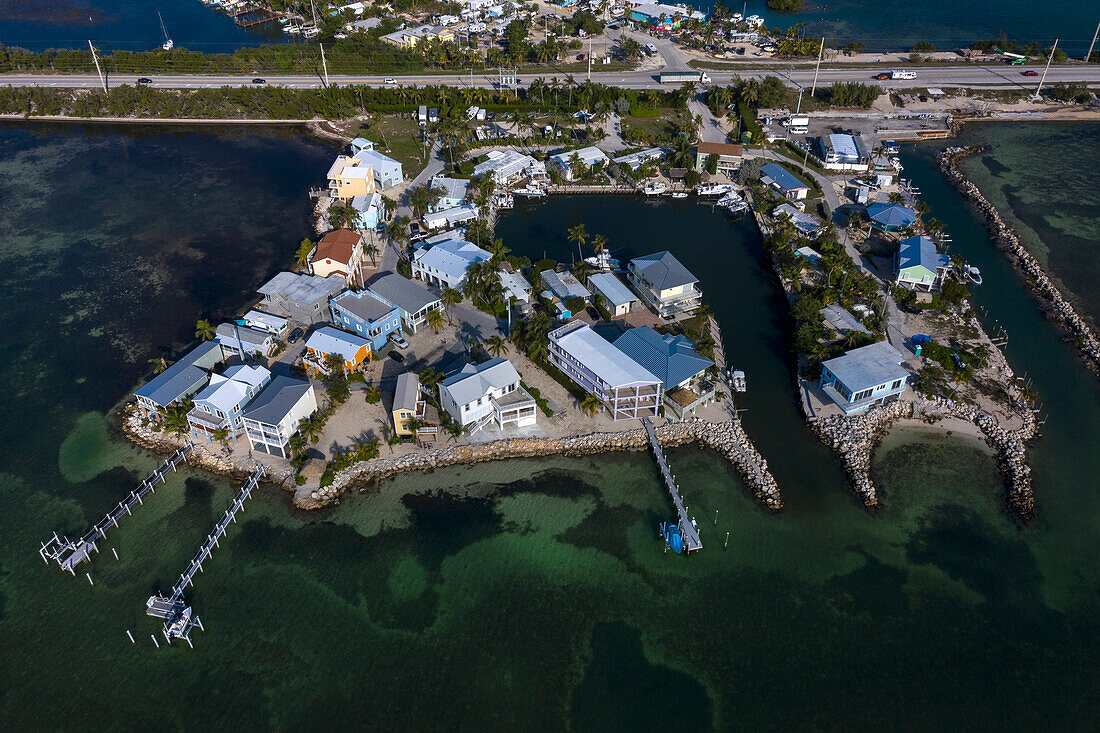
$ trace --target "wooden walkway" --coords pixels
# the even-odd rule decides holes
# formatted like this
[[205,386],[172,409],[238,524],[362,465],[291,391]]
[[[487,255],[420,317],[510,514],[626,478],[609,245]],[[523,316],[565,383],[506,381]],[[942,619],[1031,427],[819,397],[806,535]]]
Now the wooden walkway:
[[165,480],[169,470],[174,472],[177,466],[192,449],[192,445],[188,443],[180,448],[109,513],[88,531],[85,535],[75,542],[55,533],[51,539],[43,543],[40,549],[40,555],[47,564],[51,559],[57,561],[61,568],[75,574],[75,567],[89,559],[93,550],[98,551],[97,544],[112,527],[117,528],[119,519],[124,515],[130,515],[135,504],[142,504],[143,497],[154,491],[157,484]]
[[660,446],[652,424],[648,418],[641,418],[659,467],[678,514],[678,527],[687,553],[702,549],[702,543],[698,531],[687,514],[677,486],[668,466],[667,461]]

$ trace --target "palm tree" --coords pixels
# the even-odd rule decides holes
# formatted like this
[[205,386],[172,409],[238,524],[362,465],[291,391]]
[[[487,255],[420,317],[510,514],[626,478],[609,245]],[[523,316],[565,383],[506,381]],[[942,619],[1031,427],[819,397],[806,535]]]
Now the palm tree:
[[208,320],[204,319],[197,320],[196,326],[195,337],[204,341],[212,339],[215,334],[215,330]]
[[296,263],[299,267],[304,269],[310,262],[310,256],[315,246],[307,237],[301,241],[296,253]]
[[592,418],[602,410],[603,405],[599,398],[596,395],[589,393],[584,398],[581,403],[581,409],[583,413]]
[[456,422],[450,422],[446,425],[445,429],[453,442],[457,442],[457,440],[465,431],[464,427]]
[[365,399],[368,404],[377,404],[381,398],[381,391],[379,385],[369,385],[365,391]]
[[190,430],[190,426],[187,417],[190,407],[189,400],[182,403],[177,402],[170,406],[165,412],[162,429],[168,432],[175,434],[177,438],[182,438],[182,436]]
[[319,442],[321,431],[321,426],[317,420],[310,418],[300,423],[299,430],[304,437],[308,439],[311,443],[315,444]]
[[495,357],[500,357],[509,350],[505,339],[499,335],[495,334],[494,335],[486,339],[485,345],[490,354],[491,354]]
[[451,314],[454,306],[458,304],[462,301],[462,295],[460,291],[453,288],[449,287],[444,289],[441,295],[441,300],[448,313],[448,323],[451,323]]
[[364,247],[364,251],[370,258],[372,263],[372,267],[376,266],[376,256],[381,252],[373,240],[373,234],[372,236],[372,241]]
[[213,431],[213,439],[221,443],[227,456],[230,455],[230,450],[229,441],[230,433],[227,428],[221,428]]
[[429,326],[433,328],[434,332],[438,334],[443,325],[443,318],[439,311],[432,309],[426,316],[426,321]]
[[603,234],[596,234],[592,240],[592,245],[594,250],[597,255],[601,254],[605,251],[608,240]]
[[898,205],[902,205],[904,202],[904,198],[901,193],[896,191],[889,194],[888,198],[888,202],[892,204]]
[[569,228],[567,235],[568,240],[577,244],[580,259],[583,260],[582,247],[588,239],[588,235],[584,224],[581,223]]
[[154,365],[153,370],[154,374],[159,374],[166,370],[169,365],[175,362],[169,362],[162,356],[160,357],[155,357],[148,360],[149,363]]
[[444,378],[444,374],[431,367],[425,367],[418,375],[422,385],[430,390],[434,390],[435,386]]
[[583,284],[593,272],[593,268],[585,261],[582,260],[574,266],[572,271],[574,276]]
[[306,438],[299,432],[293,435],[288,441],[287,446],[293,456],[299,456],[306,446]]

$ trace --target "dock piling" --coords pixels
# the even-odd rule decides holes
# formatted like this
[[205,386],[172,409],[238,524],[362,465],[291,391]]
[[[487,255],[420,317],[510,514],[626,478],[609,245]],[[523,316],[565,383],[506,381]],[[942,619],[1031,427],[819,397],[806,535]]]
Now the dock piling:
[[151,634],[151,637],[156,647],[159,649],[159,643],[156,638],[154,634]]
[[116,548],[113,548],[112,546],[112,552],[117,562],[117,560],[119,560],[118,554]]
[[94,586],[94,583],[91,577],[89,572],[86,572],[86,577],[91,585]]
[[127,635],[132,644],[136,644],[131,632],[128,628],[126,632]]

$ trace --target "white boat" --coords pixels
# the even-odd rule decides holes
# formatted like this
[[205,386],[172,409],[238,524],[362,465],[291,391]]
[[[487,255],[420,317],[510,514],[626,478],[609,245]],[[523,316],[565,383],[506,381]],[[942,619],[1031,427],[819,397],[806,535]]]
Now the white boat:
[[284,32],[290,34],[300,34],[302,29],[300,25],[295,24],[287,26],[283,30]]
[[688,198],[688,193],[681,191],[675,191],[668,194],[671,198],[676,199],[684,199]]
[[610,8],[610,15],[616,18],[623,15],[625,11],[624,7],[620,5],[615,5]]
[[747,384],[745,372],[741,370],[731,370],[730,372],[732,387],[736,392],[743,393],[747,391]]
[[972,266],[966,266],[964,271],[967,279],[975,285],[982,285],[982,277],[979,268]]
[[700,185],[697,189],[697,194],[701,196],[719,196],[736,191],[735,187],[731,184],[709,183]]
[[516,196],[521,196],[531,198],[543,197],[547,195],[545,190],[541,188],[533,186],[528,186],[523,188],[513,190],[512,194]]
[[608,251],[604,250],[593,257],[584,258],[584,262],[597,269],[603,271],[618,271],[620,268],[620,261],[611,257]]
[[658,181],[650,182],[645,184],[642,189],[642,193],[648,196],[659,195],[667,191],[668,187],[664,182]]
[[160,13],[158,11],[158,18],[165,40],[161,47],[163,50],[168,51],[174,47],[174,42],[168,35]]

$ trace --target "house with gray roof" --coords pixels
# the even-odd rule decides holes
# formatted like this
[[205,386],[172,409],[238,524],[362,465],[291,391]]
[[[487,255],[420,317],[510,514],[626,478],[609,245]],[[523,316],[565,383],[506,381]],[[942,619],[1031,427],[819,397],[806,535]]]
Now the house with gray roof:
[[376,353],[385,347],[390,334],[400,334],[401,316],[398,308],[369,291],[346,291],[331,299],[330,303],[333,323],[347,331],[368,340]]
[[698,279],[669,252],[665,251],[630,260],[627,271],[629,281],[647,304],[663,318],[667,318],[694,311],[701,305],[702,294],[698,286]]
[[612,420],[636,419],[656,416],[662,399],[663,389],[661,380],[625,354],[581,321],[574,321],[549,333],[548,356],[550,363],[583,389],[597,397]]
[[820,386],[824,393],[846,414],[852,414],[901,395],[911,374],[903,365],[905,357],[886,341],[882,341],[852,350],[839,357],[823,362]]
[[929,292],[939,289],[946,274],[951,266],[949,256],[938,252],[935,243],[931,238],[922,235],[910,237],[900,241],[898,250],[894,258],[895,284],[911,289]]
[[714,400],[714,385],[705,379],[706,371],[715,364],[698,354],[693,343],[682,335],[662,334],[647,325],[624,332],[613,344],[621,352],[661,380],[667,415],[671,410],[680,420]]
[[548,269],[540,272],[540,279],[549,292],[553,299],[564,301],[576,297],[581,298],[587,301],[591,298],[591,293],[569,272],[558,272]]
[[372,171],[375,184],[378,188],[384,190],[400,184],[403,180],[403,169],[401,163],[377,151],[372,148],[368,149],[362,149],[352,157],[370,166]]
[[443,304],[440,298],[426,288],[414,281],[395,273],[386,273],[372,280],[368,286],[368,292],[382,301],[398,309],[405,329],[412,333],[416,333],[418,329],[426,324],[428,314],[434,310],[443,311]]
[[327,321],[329,316],[329,298],[345,288],[344,278],[338,276],[330,277],[323,277],[315,275],[281,272],[259,288],[258,292],[264,296],[262,302],[264,310],[307,326]]
[[245,407],[271,380],[271,372],[264,367],[253,365],[236,365],[226,369],[223,374],[212,374],[208,383],[194,398],[194,406],[187,416],[193,441],[204,437],[211,444],[218,440],[217,433],[221,430],[226,430],[226,438],[235,444],[243,429],[242,412]]
[[441,175],[434,175],[430,184],[433,189],[437,189],[442,193],[439,201],[428,208],[430,213],[440,212],[457,207],[466,202],[469,186],[469,181],[464,179],[456,179]]
[[206,341],[192,349],[135,391],[135,395],[140,413],[147,419],[159,420],[164,410],[177,401],[186,399],[200,390],[207,384],[210,372],[224,357],[221,345],[215,341]]
[[415,277],[442,288],[449,288],[461,289],[466,280],[466,271],[473,264],[486,261],[491,258],[491,254],[470,242],[455,238],[449,238],[441,241],[437,240],[429,249],[419,248],[413,254],[412,269]]
[[588,283],[594,292],[603,298],[605,305],[614,317],[629,314],[639,303],[639,297],[613,273],[595,273],[588,278]]
[[284,458],[289,458],[288,443],[302,422],[311,416],[318,409],[314,388],[310,382],[284,375],[280,375],[273,378],[245,410],[242,417],[246,435],[253,450]]
[[473,433],[491,422],[502,429],[507,425],[522,427],[536,424],[536,402],[520,384],[520,376],[508,359],[494,358],[479,365],[467,364],[459,371],[442,380],[438,386],[441,405],[454,420]]
[[269,331],[252,328],[233,322],[227,322],[218,325],[215,332],[215,340],[222,345],[224,353],[228,356],[237,356],[245,360],[249,356],[260,356],[267,355],[274,348],[275,338]]

